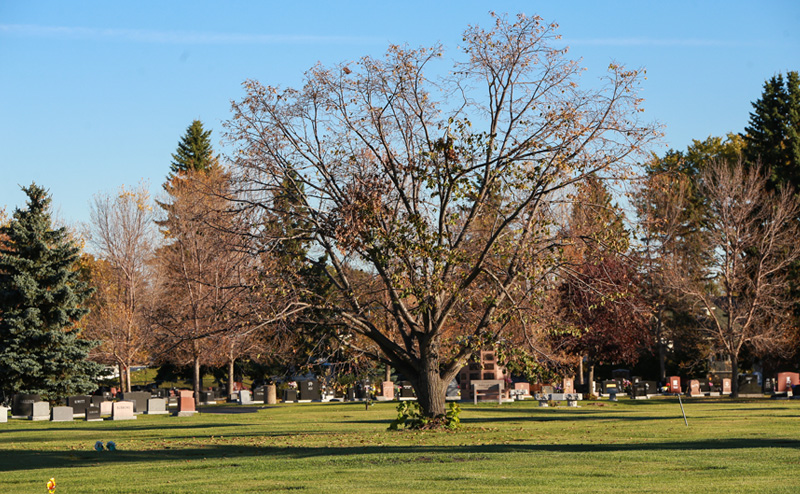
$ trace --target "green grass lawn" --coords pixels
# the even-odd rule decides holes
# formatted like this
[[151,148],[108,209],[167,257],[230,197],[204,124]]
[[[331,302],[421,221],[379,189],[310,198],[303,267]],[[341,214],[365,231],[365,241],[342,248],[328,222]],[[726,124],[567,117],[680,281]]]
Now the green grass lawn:
[[[321,492],[339,493],[388,492],[615,492],[797,492],[800,487],[800,400],[689,400],[685,405],[690,427],[684,425],[677,399],[656,399],[647,401],[583,402],[581,408],[538,408],[537,403],[463,405],[463,429],[458,432],[428,432],[386,431],[397,404],[378,403],[366,412],[363,404],[294,404],[269,407],[250,414],[200,414],[187,418],[139,415],[137,421],[52,423],[12,420],[0,426],[0,493],[45,493],[47,480],[55,476],[58,493],[148,493]],[[116,441],[118,450],[98,452],[91,449],[96,441]]]

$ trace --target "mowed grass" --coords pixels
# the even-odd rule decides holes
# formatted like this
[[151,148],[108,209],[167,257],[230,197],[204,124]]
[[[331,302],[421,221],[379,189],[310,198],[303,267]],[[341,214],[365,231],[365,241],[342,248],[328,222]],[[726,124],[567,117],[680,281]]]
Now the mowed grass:
[[[12,420],[0,426],[0,493],[44,493],[47,480],[55,476],[58,493],[211,493],[260,492],[382,493],[389,492],[492,492],[798,492],[800,488],[800,400],[692,400],[684,402],[690,426],[685,427],[677,398],[643,401],[583,402],[580,408],[557,407],[541,408],[533,401],[504,404],[463,404],[463,429],[457,432],[387,431],[397,403],[378,403],[368,410],[360,403],[276,405],[250,414],[199,414],[188,418],[140,415],[136,421],[55,423]],[[117,451],[96,452],[92,448],[97,440],[116,442]]]

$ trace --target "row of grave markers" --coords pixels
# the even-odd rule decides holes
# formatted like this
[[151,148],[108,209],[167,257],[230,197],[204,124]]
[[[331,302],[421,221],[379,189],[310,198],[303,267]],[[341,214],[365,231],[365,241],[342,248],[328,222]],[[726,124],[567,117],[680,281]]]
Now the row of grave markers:
[[[72,421],[76,418],[83,418],[87,421],[100,421],[109,416],[112,420],[131,420],[136,419],[136,414],[169,414],[167,398],[152,398],[149,393],[138,393],[142,396],[123,396],[122,401],[110,401],[101,396],[79,396],[67,398],[68,405],[51,407],[49,402],[41,401],[39,395],[15,395],[11,406],[12,418],[19,419],[27,419],[35,421],[46,421],[61,422]],[[190,416],[196,413],[193,391],[189,390],[182,390],[177,400],[177,410],[174,415],[181,417]],[[7,422],[9,408],[0,407],[0,422]]]

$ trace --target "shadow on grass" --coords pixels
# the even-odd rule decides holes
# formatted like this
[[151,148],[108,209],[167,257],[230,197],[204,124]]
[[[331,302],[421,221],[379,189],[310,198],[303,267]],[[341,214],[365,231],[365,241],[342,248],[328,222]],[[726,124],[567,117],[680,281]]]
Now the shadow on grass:
[[[133,451],[118,450],[114,452],[17,450],[0,453],[0,471],[13,471],[111,465],[122,466],[128,463],[173,462],[177,461],[239,459],[250,457],[273,458],[283,460],[322,457],[344,457],[355,458],[365,462],[376,461],[401,462],[452,462],[456,455],[484,455],[515,453],[598,453],[613,452],[682,450],[691,451],[714,450],[755,450],[767,448],[800,449],[800,440],[741,439],[733,439],[647,443],[611,444],[533,444],[454,446],[421,446],[305,447],[260,447],[249,445],[214,445],[198,448]],[[416,455],[442,455],[437,458]]]
[[229,422],[224,423],[212,424],[207,423],[191,425],[175,425],[171,423],[167,425],[163,423],[156,423],[145,425],[138,425],[133,421],[118,422],[110,421],[105,421],[101,422],[93,422],[89,425],[81,427],[75,426],[65,426],[34,428],[16,429],[6,429],[10,433],[41,433],[70,431],[91,433],[96,432],[143,431],[150,431],[167,429],[174,430],[212,429],[223,428],[242,428],[248,426],[245,424]]

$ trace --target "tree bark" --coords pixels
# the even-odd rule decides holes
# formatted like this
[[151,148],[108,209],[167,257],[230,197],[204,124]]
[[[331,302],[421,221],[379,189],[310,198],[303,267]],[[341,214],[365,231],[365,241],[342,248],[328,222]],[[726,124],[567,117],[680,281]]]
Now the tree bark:
[[124,392],[125,392],[124,366],[122,362],[119,362],[117,366],[118,367],[119,381],[119,391]]
[[126,392],[130,392],[132,391],[131,386],[131,378],[130,367],[129,365],[125,365],[124,369],[125,373],[125,388]]
[[201,383],[200,368],[200,358],[196,354],[193,358],[193,385],[195,401],[195,405],[199,407],[200,401],[200,393],[202,385]]
[[227,393],[229,398],[233,391],[235,379],[234,373],[235,365],[235,358],[229,358],[228,365],[228,378]]
[[434,418],[445,414],[445,400],[446,386],[443,380],[439,375],[437,371],[420,373],[416,381],[411,380],[417,395],[417,399],[425,415],[430,418]]
[[738,377],[739,373],[738,366],[738,356],[732,353],[731,358],[732,373],[731,378],[731,398],[738,398],[739,394],[738,383]]
[[594,380],[594,365],[590,360],[589,365],[589,376],[587,385],[588,387],[588,394],[593,396],[594,392],[593,386]]

